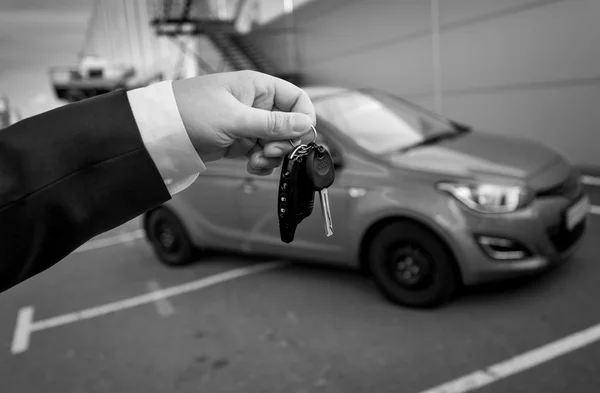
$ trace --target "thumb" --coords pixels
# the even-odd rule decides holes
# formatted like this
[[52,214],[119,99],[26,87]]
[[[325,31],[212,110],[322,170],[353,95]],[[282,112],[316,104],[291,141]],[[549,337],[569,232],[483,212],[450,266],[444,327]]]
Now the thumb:
[[307,134],[313,124],[311,117],[303,113],[293,112],[270,111],[254,108],[248,108],[245,112],[243,119],[244,124],[240,124],[236,132],[240,137],[254,138],[272,140],[297,139]]

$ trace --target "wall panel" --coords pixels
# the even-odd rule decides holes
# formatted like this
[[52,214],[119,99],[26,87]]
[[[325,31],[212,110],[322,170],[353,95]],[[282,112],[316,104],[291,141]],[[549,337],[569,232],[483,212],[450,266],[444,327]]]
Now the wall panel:
[[[598,146],[600,141],[600,35],[600,0],[440,0],[442,113],[494,133],[521,135],[544,142],[568,155],[578,164],[600,166],[600,158],[590,146]],[[430,10],[431,2],[427,0],[313,0],[295,11],[293,18],[278,18],[260,28],[252,35],[255,42],[280,69],[302,72],[308,84],[376,87],[388,90],[431,108],[433,103],[433,65]],[[299,52],[297,61],[289,61],[289,44],[295,44]],[[282,33],[291,26],[295,35],[295,41]]]

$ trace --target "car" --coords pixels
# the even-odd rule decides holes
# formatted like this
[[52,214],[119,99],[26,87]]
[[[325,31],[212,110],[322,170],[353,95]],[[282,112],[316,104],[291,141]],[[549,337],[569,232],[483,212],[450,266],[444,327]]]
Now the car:
[[560,264],[575,252],[586,230],[590,202],[583,189],[577,168],[558,152],[538,142],[482,131],[439,115],[399,97],[380,90],[325,87],[305,87],[317,111],[318,142],[330,152],[336,170],[335,181],[328,189],[334,233],[330,238],[325,234],[323,217],[318,209],[298,225],[293,242],[285,244],[280,237],[277,209],[280,169],[265,177],[247,174],[245,158],[210,162],[194,184],[144,216],[144,229],[160,261],[171,266],[187,264],[196,259],[196,251],[221,249],[288,259],[334,264],[356,268],[368,275],[387,299],[405,307],[432,308],[450,301],[459,288],[540,273]]

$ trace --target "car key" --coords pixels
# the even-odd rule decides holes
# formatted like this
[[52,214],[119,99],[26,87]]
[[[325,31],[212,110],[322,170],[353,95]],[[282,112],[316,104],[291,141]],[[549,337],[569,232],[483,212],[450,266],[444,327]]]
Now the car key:
[[314,202],[314,195],[315,191],[305,169],[306,161],[306,154],[313,148],[306,145],[300,145],[291,153],[285,156],[282,166],[280,177],[278,196],[278,217],[281,241],[288,243],[293,241],[297,225],[312,214]]
[[335,172],[332,158],[329,152],[322,146],[314,144],[314,146],[309,145],[310,149],[306,156],[306,173],[314,190],[318,192],[320,197],[321,210],[324,218],[326,236],[329,237],[333,235],[333,227],[330,208],[327,188],[331,186],[335,180]]

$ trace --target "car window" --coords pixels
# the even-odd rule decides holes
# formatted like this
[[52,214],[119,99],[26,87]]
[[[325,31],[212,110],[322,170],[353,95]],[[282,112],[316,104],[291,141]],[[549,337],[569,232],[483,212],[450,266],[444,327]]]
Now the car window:
[[449,124],[434,117],[429,117],[409,106],[388,96],[377,96],[356,91],[351,91],[338,94],[318,100],[314,104],[318,115],[337,129],[351,138],[362,147],[376,154],[394,151],[419,142],[428,136],[437,132],[448,129]]

